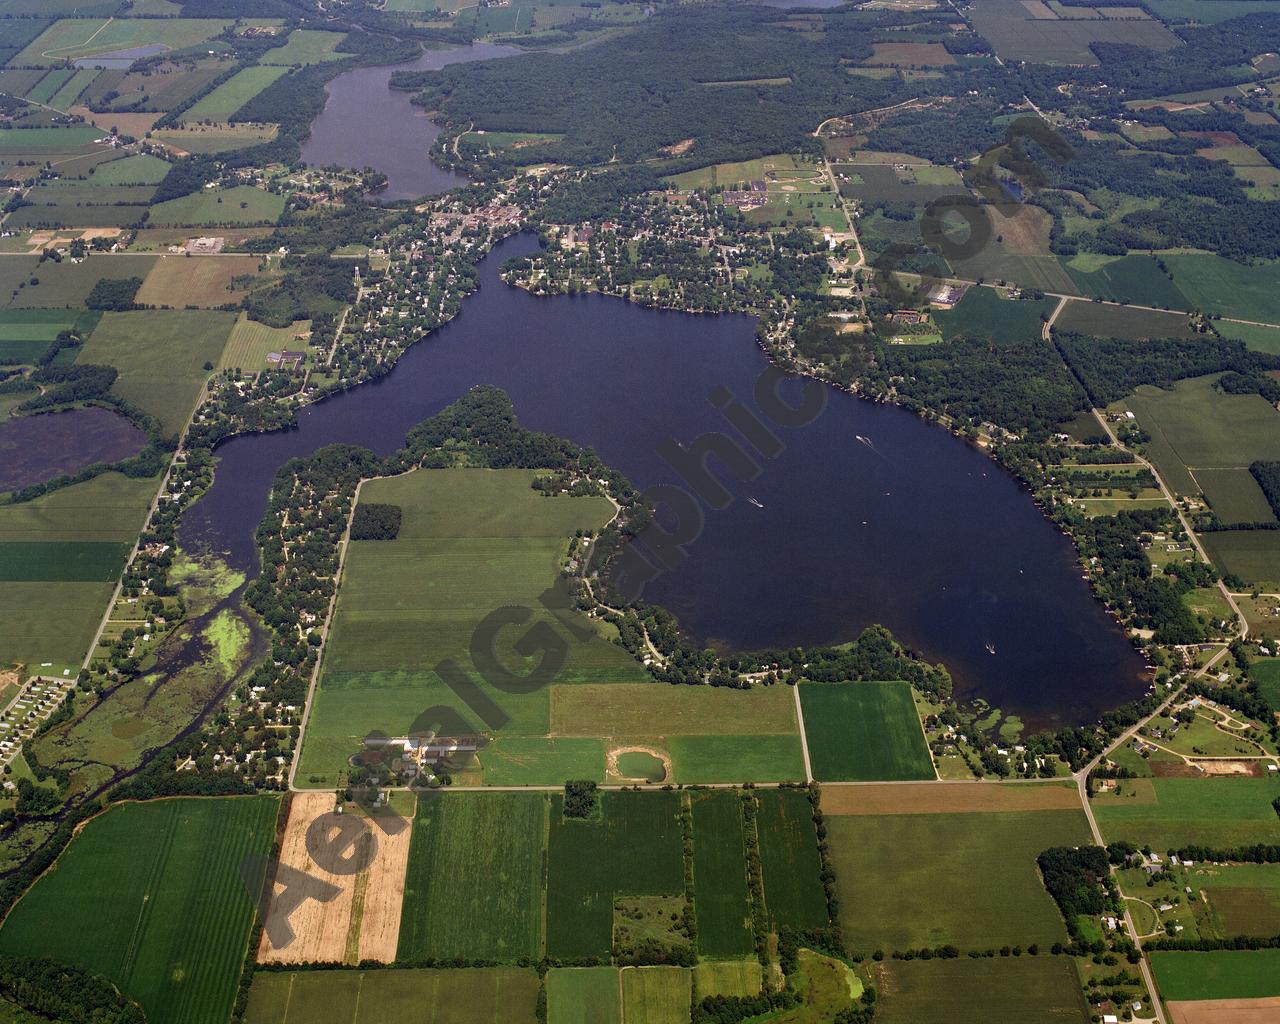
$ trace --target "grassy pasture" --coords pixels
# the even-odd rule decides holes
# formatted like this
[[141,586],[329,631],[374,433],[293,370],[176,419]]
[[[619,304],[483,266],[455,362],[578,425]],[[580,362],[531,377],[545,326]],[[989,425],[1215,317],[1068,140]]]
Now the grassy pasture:
[[1116,793],[1096,796],[1091,806],[1106,841],[1129,840],[1139,846],[1148,845],[1161,852],[1188,843],[1220,848],[1256,843],[1280,843],[1280,821],[1270,803],[1280,794],[1280,779],[1219,777],[1198,779],[1170,778],[1125,780]]
[[345,33],[313,30],[297,29],[290,33],[285,43],[266,52],[260,60],[261,65],[287,66],[311,64],[348,58],[352,55],[333,52],[345,37]]
[[63,18],[52,25],[23,50],[12,63],[22,66],[59,63],[85,57],[151,45],[159,45],[169,49],[180,49],[206,42],[225,28],[229,22],[219,19],[175,18],[153,19],[129,18]]
[[310,320],[296,321],[288,328],[273,328],[248,319],[246,314],[240,314],[233,328],[219,365],[219,369],[240,368],[249,373],[265,367],[268,353],[288,349],[299,350],[305,348],[306,342],[296,336],[310,332]]
[[265,855],[270,849],[279,802],[276,797],[172,800],[117,805],[89,823],[60,857],[55,870],[44,876],[19,902],[0,929],[0,952],[57,957],[106,975],[145,1009],[149,1019],[221,1024],[230,1014],[254,916],[254,905],[238,874],[241,859],[251,853]]
[[936,310],[932,315],[941,328],[944,340],[959,336],[981,338],[997,345],[1006,345],[1037,340],[1041,336],[1042,324],[1041,317],[1050,315],[1057,300],[1026,301],[1005,299],[993,288],[973,287],[968,289],[959,303],[952,310]]
[[607,955],[611,946],[614,896],[675,895],[684,892],[680,828],[677,819],[680,798],[673,792],[607,792],[602,794],[600,820],[574,820],[563,817],[563,800],[558,794],[551,801],[547,887],[547,955],[563,959]]
[[729,789],[694,794],[692,804],[694,847],[694,891],[698,926],[697,947],[700,955],[710,957],[746,956],[752,953],[753,947],[746,877],[746,858],[740,794]]
[[1238,864],[1198,868],[1189,874],[1188,883],[1207,896],[1220,935],[1227,936],[1245,935],[1254,936],[1268,936],[1280,933],[1280,867],[1273,865]]
[[621,972],[623,996],[623,1019],[630,1024],[682,1024],[688,1020],[691,994],[691,972],[686,968],[666,966],[624,967]]
[[254,975],[245,1016],[246,1024],[380,1024],[392,1020],[412,1020],[417,1024],[535,1024],[538,978],[533,969],[494,967],[444,970],[424,969],[345,970],[284,972],[260,971]]
[[677,782],[726,783],[789,781],[798,783],[804,779],[803,755],[798,735],[765,734],[750,736],[730,736],[712,735],[671,737],[668,742],[673,761],[673,768]]
[[184,153],[195,154],[219,153],[243,148],[274,139],[278,132],[278,126],[274,124],[241,123],[231,124],[220,123],[206,124],[186,123],[182,126],[155,132],[153,136],[156,140]]
[[[238,302],[248,291],[232,288],[232,278],[243,275],[256,275],[260,264],[259,256],[220,255],[216,256],[162,256],[148,274],[134,300],[140,304],[154,306],[214,308]],[[242,320],[238,320],[227,345],[227,353],[236,340]],[[257,369],[266,364],[261,360],[253,364],[234,363],[230,365]],[[293,338],[293,330],[285,329],[290,343],[285,347],[297,348],[298,344]]]
[[708,189],[717,185],[729,186],[743,185],[753,180],[767,180],[771,174],[787,174],[798,169],[813,170],[813,165],[800,164],[795,157],[787,154],[781,154],[739,162],[717,164],[671,176],[665,180],[678,189]]
[[702,961],[693,970],[693,981],[695,998],[699,999],[712,995],[739,996],[753,996],[759,994],[762,984],[762,967],[757,959],[724,961]]
[[600,782],[605,781],[605,744],[603,740],[591,738],[557,738],[500,735],[478,755],[485,783],[497,786],[520,785],[558,785],[569,779],[588,779]]
[[[357,541],[349,548],[321,682],[302,754],[302,774],[337,771],[373,728],[401,736],[423,708],[446,703],[471,720],[475,716],[431,669],[446,657],[468,667],[470,638],[477,624],[494,609],[516,605],[539,610],[538,596],[554,581],[570,535],[578,528],[597,528],[608,520],[613,509],[602,497],[545,498],[529,486],[535,475],[527,471],[429,470],[364,484],[360,500],[398,504],[404,509],[401,532],[393,542]],[[644,680],[643,667],[602,636],[570,644],[568,662],[558,677],[561,683]],[[492,694],[510,720],[497,732],[501,738],[548,736],[550,696],[545,688],[526,695]],[[513,650],[524,630],[504,629],[498,654],[503,663],[525,672],[532,664]],[[551,613],[540,609],[532,621],[553,621]],[[564,782],[563,773],[550,779],[538,772],[538,781]],[[486,750],[480,760],[487,765],[497,752]],[[600,742],[583,737],[575,746]]]
[[67,82],[71,79],[73,72],[70,68],[58,68],[49,71],[35,84],[25,94],[24,98],[31,102],[36,103],[48,104],[53,95]]
[[1194,306],[1209,313],[1268,323],[1280,323],[1280,263],[1273,262],[1245,265],[1215,255],[1201,254],[1171,254],[1161,257],[1170,270],[1178,287]]
[[1067,304],[1054,324],[1058,329],[1093,335],[1097,337],[1111,337],[1137,340],[1174,337],[1179,338],[1194,336],[1186,316],[1182,314],[1107,305],[1073,300]]
[[420,800],[413,827],[397,958],[409,961],[460,956],[469,959],[514,960],[524,955],[537,960],[541,952],[541,922],[543,898],[543,863],[548,800],[541,794],[495,793],[457,793]]
[[263,90],[285,74],[288,69],[284,67],[270,67],[256,66],[244,68],[210,92],[182,113],[182,120],[187,121],[211,120],[226,121]]
[[920,725],[909,684],[900,681],[838,684],[802,684],[800,692],[813,772],[819,781],[933,779],[936,773]]
[[143,221],[147,213],[146,205],[108,205],[82,206],[72,201],[61,201],[47,204],[23,207],[11,214],[6,223],[10,229],[123,228],[138,225]]
[[205,190],[158,204],[152,208],[148,223],[157,226],[206,226],[264,224],[275,224],[284,209],[285,197],[251,186],[242,185],[233,187]]
[[994,945],[1039,943],[1043,948],[1067,938],[1061,916],[1039,880],[1035,857],[1049,846],[1088,843],[1089,831],[1082,811],[1074,810],[963,813],[826,816],[830,853],[840,893],[841,925],[847,947],[852,951],[894,950],[951,943],[962,948],[986,948]]
[[590,967],[586,968],[552,968],[546,974],[548,1024],[614,1024],[622,1019],[621,988],[618,969],[613,967]]
[[1280,328],[1269,327],[1221,320],[1214,325],[1219,334],[1226,338],[1242,341],[1250,349],[1275,355],[1280,355]]
[[1259,998],[1280,995],[1280,949],[1265,950],[1192,952],[1184,951],[1156,951],[1151,954],[1151,962],[1162,996],[1168,1000],[1189,1000]]
[[99,72],[95,69],[82,69],[75,72],[48,101],[48,105],[64,111],[69,110],[97,76]]
[[92,151],[94,141],[102,136],[102,132],[88,124],[31,128],[0,128],[0,155],[7,159],[42,157],[51,158],[57,156]]
[[121,373],[112,391],[159,418],[166,433],[179,433],[193,409],[209,372],[202,368],[207,361],[217,364],[234,321],[233,313],[205,311],[144,311],[106,314],[84,347],[79,360],[86,363],[101,363],[116,366]]
[[877,1003],[876,1020],[882,1024],[933,1024],[938,1021],[959,1024],[1081,1024],[1091,1019],[1081,992],[1076,969],[1072,958],[1043,956],[1020,958],[886,961],[873,967],[873,979],[881,996]]
[[160,183],[173,165],[162,159],[148,154],[139,154],[107,162],[96,166],[89,178],[95,185],[154,185]]
[[806,791],[787,789],[758,792],[757,830],[764,884],[766,909],[773,927],[817,928],[827,925],[827,907],[820,879],[820,864],[811,806]]
[[1153,257],[1145,254],[1136,254],[1109,260],[1104,263],[1076,258],[1064,259],[1065,268],[1083,295],[1109,301],[1124,302],[1175,309],[1189,309],[1192,305],[1176,284],[1161,272]]
[[[126,110],[169,111],[186,102],[226,71],[227,65],[218,59],[194,64],[161,65],[150,69],[149,73],[133,72],[123,69],[110,69],[102,72],[83,95],[83,102],[105,117],[109,112]],[[118,95],[107,101],[106,95],[112,91]]]
[[11,308],[83,308],[84,300],[98,280],[104,277],[145,277],[150,271],[156,257],[148,255],[115,254],[108,256],[91,256],[78,264],[66,259],[59,263],[48,261],[40,265],[21,257],[7,257],[0,266],[0,295],[10,292],[8,304]]

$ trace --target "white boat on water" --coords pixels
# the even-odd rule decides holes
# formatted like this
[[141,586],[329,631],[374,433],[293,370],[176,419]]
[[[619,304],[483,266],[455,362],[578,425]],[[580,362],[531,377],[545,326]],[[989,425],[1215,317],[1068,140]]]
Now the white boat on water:
[[758,508],[764,508],[764,505],[754,497],[750,496],[748,498],[749,503]]

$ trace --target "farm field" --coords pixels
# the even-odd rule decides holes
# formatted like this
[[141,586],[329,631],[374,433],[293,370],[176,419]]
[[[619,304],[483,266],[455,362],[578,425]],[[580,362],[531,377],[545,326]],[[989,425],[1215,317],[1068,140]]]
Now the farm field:
[[754,781],[802,782],[804,778],[803,752],[797,734],[758,734],[751,736],[728,736],[708,735],[671,737],[668,741],[676,780],[683,783],[694,782],[709,784]]
[[1047,810],[1080,810],[1080,804],[1076,786],[1066,781],[1048,782],[1034,784],[959,786],[943,783],[914,785],[907,788],[890,784],[827,788],[822,795],[822,810],[826,817],[872,814],[932,814],[986,812],[1017,812]]
[[285,197],[251,186],[242,185],[229,188],[212,189],[166,201],[152,207],[148,223],[155,226],[205,226],[269,224],[276,223],[284,209]]
[[[1040,882],[1035,857],[1051,846],[1073,846],[1089,841],[1088,826],[1081,810],[968,812],[964,813],[827,816],[829,855],[837,878],[843,934],[848,950],[866,953],[951,944],[964,949],[1036,943],[1045,948],[1068,936],[1058,910]],[[1000,900],[990,898],[994,890],[1000,891]]]
[[1153,257],[1145,254],[1136,254],[1115,258],[1075,257],[1063,260],[1063,266],[1084,296],[1116,302],[1123,302],[1174,309],[1189,309],[1193,305],[1177,286],[1177,277],[1172,281],[1159,269]]
[[[188,101],[227,70],[222,61],[211,60],[195,64],[177,63],[153,66],[148,73],[116,69],[102,72],[81,97],[95,115],[134,109],[159,112],[171,110]],[[110,99],[106,97],[111,93],[117,94]]]
[[607,955],[611,946],[614,898],[618,893],[633,896],[674,896],[684,893],[678,795],[671,792],[608,792],[601,794],[600,820],[576,820],[564,818],[562,797],[554,796],[551,801],[547,885],[547,956],[562,959]]
[[1115,794],[1102,794],[1093,799],[1094,815],[1107,842],[1126,840],[1162,851],[1185,845],[1203,845],[1219,849],[1248,844],[1280,842],[1280,821],[1270,803],[1280,794],[1280,780],[1265,778],[1223,778],[1199,779],[1158,778],[1125,780]]
[[311,322],[307,320],[295,321],[290,327],[274,328],[248,319],[247,314],[241,313],[237,318],[217,369],[229,369],[240,368],[248,373],[267,366],[266,358],[269,353],[288,349],[305,350],[307,341],[298,335],[309,335]]
[[1150,954],[1151,963],[1162,995],[1169,1000],[1199,1000],[1261,998],[1280,995],[1280,949],[1199,952],[1179,951],[1156,951]]
[[541,956],[541,924],[543,900],[543,865],[549,800],[542,794],[490,793],[444,794],[421,801],[413,825],[398,950],[401,960],[447,959],[458,956],[471,960],[514,960],[525,955],[536,960]]
[[975,6],[971,19],[976,30],[990,40],[997,54],[1005,60],[1052,64],[1097,64],[1097,59],[1089,46],[1098,42],[1126,44],[1157,50],[1168,50],[1178,45],[1178,38],[1157,20],[1059,19],[1033,18],[1024,6],[1014,0],[987,0]]
[[[600,527],[613,511],[602,497],[544,497],[530,487],[534,474],[526,471],[426,470],[391,479],[366,482],[361,491],[361,501],[395,503],[404,509],[401,530],[395,541],[356,541],[349,547],[323,670],[301,757],[300,780],[337,772],[372,729],[402,736],[423,708],[445,703],[470,720],[474,715],[431,669],[446,657],[470,665],[469,643],[475,626],[494,609],[514,605],[538,609],[538,595],[553,582],[574,530]],[[644,668],[602,636],[570,644],[568,662],[558,676],[561,683],[644,680]],[[492,694],[509,720],[495,731],[501,737],[547,737],[550,697],[545,687],[529,695]],[[506,665],[521,665],[526,661],[510,647],[497,653]],[[501,643],[514,645],[523,631],[505,630]],[[551,621],[550,611],[539,611],[534,621]],[[561,774],[548,781],[559,784],[568,776]]]
[[47,351],[49,346],[63,330],[75,329],[84,337],[93,331],[102,315],[96,312],[53,309],[0,309],[0,364],[32,363]]
[[1169,254],[1163,257],[1179,288],[1196,307],[1208,313],[1268,323],[1280,323],[1280,263],[1273,262],[1245,265],[1215,255],[1203,254]]
[[796,157],[786,154],[781,154],[741,162],[717,164],[671,176],[668,180],[674,187],[684,189],[709,189],[717,185],[729,186],[744,185],[753,180],[767,180],[772,175],[787,175],[798,170],[811,171],[816,169],[816,165],[806,165],[798,161]]
[[695,998],[701,999],[709,995],[742,996],[753,996],[760,992],[762,984],[762,968],[757,960],[704,961],[693,967],[693,985]]
[[[117,473],[109,473],[21,504],[0,507],[0,548],[17,543],[61,549],[62,544],[105,545],[115,553],[133,543],[158,484],[155,479],[132,479]],[[109,581],[12,581],[0,583],[0,663],[18,662],[38,666],[46,662],[54,666],[80,665],[113,591],[114,578]]]
[[1224,531],[1203,534],[1203,543],[1215,566],[1223,573],[1234,573],[1250,584],[1260,584],[1270,589],[1280,586],[1280,535],[1275,530],[1256,531]]
[[[168,306],[174,308],[197,307],[212,308],[237,303],[247,294],[247,289],[232,288],[232,278],[243,275],[256,275],[261,261],[257,256],[219,255],[215,256],[161,256],[146,277],[135,298],[137,304],[153,306]],[[234,340],[241,321],[237,321],[237,326],[231,333]],[[257,369],[261,364],[237,364]],[[289,337],[292,348],[297,346],[290,332]]]
[[887,960],[872,967],[872,977],[880,994],[875,1019],[882,1024],[934,1024],[940,1020],[953,1024],[1083,1024],[1090,1019],[1089,1010],[1082,996],[1074,962],[1070,957],[1041,955],[1036,957],[897,961]]
[[13,61],[14,65],[23,66],[55,63],[137,47],[156,45],[168,49],[179,49],[205,42],[223,30],[229,22],[221,19],[177,18],[153,19],[129,18],[64,18],[57,21],[31,43]]
[[[123,228],[138,225],[145,219],[148,208],[144,205],[113,205],[79,206],[69,197],[62,200],[23,207],[8,218],[5,223],[13,229],[110,228]],[[37,195],[36,200],[47,197]]]
[[546,979],[548,1024],[613,1024],[621,1019],[621,988],[618,969],[613,967],[590,967],[586,968],[553,968],[548,971]]
[[813,772],[818,781],[849,781],[931,779],[936,777],[909,685],[898,681],[838,684],[805,683],[799,688]]
[[59,858],[56,870],[43,877],[19,902],[0,929],[0,952],[57,957],[106,975],[144,1008],[150,1019],[220,1024],[230,1015],[254,914],[253,901],[240,880],[239,865],[244,856],[269,852],[279,803],[276,797],[167,800],[116,806],[91,821]]
[[1267,936],[1280,933],[1280,865],[1238,864],[1199,867],[1189,872],[1188,882],[1207,898],[1220,934],[1225,937],[1238,935]]
[[737,791],[718,790],[695,794],[692,800],[692,815],[694,842],[694,887],[698,926],[697,945],[700,955],[708,957],[748,956],[753,952],[753,945],[748,898],[746,856],[741,807],[742,797]]
[[686,968],[666,966],[645,966],[641,967],[626,967],[621,970],[623,1013],[623,1019],[631,1024],[683,1024],[688,1021],[691,992],[691,972]]
[[0,295],[10,292],[8,304],[10,308],[52,307],[83,308],[84,301],[98,280],[105,278],[145,277],[150,271],[157,257],[149,255],[114,254],[110,256],[91,256],[77,264],[65,259],[61,263],[46,262],[38,266],[22,257],[7,257],[0,269]]
[[172,167],[168,162],[155,156],[147,154],[138,154],[98,164],[86,179],[96,185],[158,185]]
[[199,154],[219,153],[243,148],[274,139],[278,133],[278,126],[274,124],[240,123],[229,124],[216,122],[212,124],[187,123],[180,127],[170,128],[155,132],[153,138],[180,153]]
[[78,357],[81,362],[117,366],[121,374],[112,391],[160,419],[166,433],[175,434],[181,430],[194,407],[209,372],[203,369],[205,362],[217,363],[234,322],[233,313],[206,311],[146,311],[105,314]]
[[349,58],[349,54],[335,53],[335,49],[345,37],[345,33],[297,29],[290,32],[284,45],[268,50],[260,60],[260,64],[281,66],[302,65]]
[[1194,335],[1184,314],[1104,305],[1081,301],[1071,301],[1065,306],[1055,323],[1055,328],[1101,337],[1112,337],[1138,340],[1151,338],[1190,337]]
[[203,120],[226,121],[264,89],[286,73],[288,69],[284,67],[256,67],[243,68],[183,112],[181,116],[184,121],[198,121]]
[[412,1020],[417,1024],[455,1024],[459,1021],[477,1024],[535,1024],[539,977],[532,969],[492,967],[444,970],[411,969],[256,972],[252,984],[245,1016],[246,1024],[382,1024],[390,1020]]
[[770,922],[776,928],[787,926],[802,929],[824,927],[828,922],[826,900],[819,876],[821,870],[811,806],[806,791],[794,789],[758,791],[756,817],[759,849],[763,876],[766,908]]
[[1058,300],[1049,299],[1036,301],[1009,300],[1003,297],[994,288],[972,287],[967,290],[959,303],[952,310],[935,310],[932,315],[942,330],[944,341],[960,335],[981,338],[997,345],[1005,345],[1037,340],[1041,335],[1042,318],[1051,314]]
[[1223,320],[1215,321],[1215,328],[1223,337],[1241,341],[1251,350],[1280,356],[1280,328],[1262,326]]

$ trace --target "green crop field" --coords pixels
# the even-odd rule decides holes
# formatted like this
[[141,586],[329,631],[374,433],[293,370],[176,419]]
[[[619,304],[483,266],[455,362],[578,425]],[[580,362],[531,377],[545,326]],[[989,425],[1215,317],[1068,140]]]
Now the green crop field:
[[1176,337],[1180,338],[1194,336],[1185,314],[1077,301],[1070,301],[1054,323],[1058,329],[1103,337],[1112,337],[1137,340],[1156,338]]
[[700,954],[709,957],[727,957],[752,954],[753,946],[746,876],[746,857],[740,795],[735,790],[718,790],[695,794],[692,804],[695,908],[698,922],[697,945]]
[[125,560],[132,546],[131,542],[67,541],[48,543],[37,541],[0,541],[0,582],[114,582],[124,567]]
[[1092,808],[1104,837],[1109,842],[1125,840],[1161,851],[1187,844],[1223,848],[1256,843],[1280,843],[1280,820],[1270,802],[1280,795],[1280,779],[1219,777],[1199,779],[1162,778],[1125,780],[1117,793],[1096,796]]
[[757,830],[764,884],[766,909],[773,927],[818,928],[828,924],[826,900],[820,879],[821,868],[811,806],[804,790],[784,789],[758,792]]
[[615,1024],[622,1019],[620,980],[618,969],[613,967],[591,967],[587,968],[552,968],[546,975],[548,1024]]
[[151,1020],[222,1024],[230,1014],[254,916],[254,902],[239,876],[240,861],[249,854],[266,855],[270,850],[279,802],[277,797],[169,800],[119,805],[91,821],[60,857],[56,866],[24,896],[0,927],[0,951],[11,954],[45,955],[75,963],[107,976],[126,994],[138,1001]]
[[59,110],[67,110],[76,103],[80,96],[90,85],[100,72],[96,69],[82,69],[75,72],[47,102],[51,106]]
[[[1242,341],[1249,349],[1274,355],[1280,355],[1280,328],[1220,320],[1214,325],[1219,334],[1226,338]],[[1215,0],[1216,3],[1224,0]]]
[[[134,479],[110,472],[83,483],[54,491],[29,502],[0,507],[0,547],[15,543],[39,544],[57,550],[64,542],[127,547],[137,535],[158,484],[156,479]],[[21,663],[31,665],[80,666],[114,589],[114,578],[101,582],[0,582],[0,664]]]
[[1057,300],[1024,301],[1004,299],[995,289],[983,287],[970,287],[957,305],[951,310],[937,310],[932,315],[941,328],[944,340],[959,336],[981,338],[997,345],[1004,345],[1038,340],[1041,336],[1042,326],[1041,317],[1051,314]]
[[338,970],[288,972],[258,971],[253,980],[245,1016],[245,1024],[385,1024],[389,1021],[408,1020],[423,1024],[537,1024],[538,977],[532,969],[495,967],[441,970],[430,969]]
[[1194,952],[1186,951],[1157,951],[1150,954],[1151,961],[1162,996],[1168,1000],[1240,999],[1280,996],[1280,949]]
[[869,682],[865,683],[802,684],[800,691],[813,774],[819,781],[932,779],[936,776],[908,683],[898,682]]
[[1199,468],[1194,471],[1194,477],[1218,517],[1226,524],[1238,524],[1276,521],[1274,512],[1252,473],[1242,466],[1231,468]]
[[543,862],[548,800],[541,794],[485,793],[456,793],[420,800],[414,820],[397,956],[406,962],[461,957],[471,960],[514,960],[525,955],[536,960],[540,955],[543,896]]
[[1162,258],[1173,274],[1178,287],[1195,307],[1209,313],[1268,323],[1280,323],[1280,262],[1245,264],[1208,254],[1169,254]]
[[297,29],[290,33],[284,45],[268,50],[259,61],[264,65],[304,65],[348,58],[353,55],[333,52],[345,37],[345,33]]
[[477,755],[485,783],[496,786],[527,785],[559,785],[569,779],[587,779],[602,783],[605,779],[605,742],[599,739],[509,735],[501,734]]
[[205,190],[158,204],[152,208],[148,223],[153,226],[206,226],[275,224],[284,209],[285,197],[249,185],[241,185],[229,188]]
[[613,902],[615,895],[678,895],[684,891],[680,827],[677,820],[679,797],[673,792],[603,792],[600,820],[565,820],[560,796],[552,798],[547,891],[547,955],[561,959],[608,955],[612,938]]
[[140,225],[145,219],[148,208],[144,205],[113,205],[79,206],[72,199],[67,201],[22,207],[5,221],[11,229],[99,228],[110,227],[122,228]]
[[[396,541],[353,541],[347,554],[333,628],[302,754],[302,779],[338,771],[370,730],[401,736],[424,708],[445,703],[471,721],[475,715],[431,670],[446,657],[469,669],[471,637],[478,623],[495,609],[511,606],[539,609],[528,623],[545,622],[564,633],[549,611],[540,610],[538,596],[554,582],[570,536],[579,528],[599,528],[613,512],[606,500],[596,497],[543,497],[529,486],[535,475],[527,471],[425,470],[396,478],[369,482],[361,490],[361,501],[397,503],[403,510],[402,528]],[[647,677],[643,667],[602,635],[584,642],[571,641],[559,682],[641,681]],[[510,720],[497,731],[499,737],[547,737],[549,730],[549,687],[527,694],[491,693]],[[497,653],[503,663],[525,672],[534,663],[513,651],[528,627],[503,629]],[[546,763],[527,778],[513,777],[519,758],[505,761],[501,782],[563,782],[568,774],[546,775]],[[575,757],[595,741],[541,740],[542,744],[576,747]],[[487,768],[498,752],[486,750],[479,760]],[[603,756],[596,760],[592,778],[603,772]],[[536,742],[521,751],[538,759]],[[553,769],[557,753],[548,752]]]
[[1130,255],[1107,261],[1099,266],[1090,265],[1092,269],[1079,269],[1081,261],[1077,259],[1064,259],[1064,265],[1083,295],[1106,300],[1177,309],[1189,309],[1193,305],[1175,284],[1157,266],[1153,257],[1146,255]]
[[727,736],[711,735],[670,737],[668,744],[672,757],[675,780],[684,783],[797,782],[804,781],[803,753],[798,735],[782,734],[745,736]]
[[1203,544],[1215,565],[1222,573],[1234,573],[1249,583],[1264,585],[1270,589],[1280,585],[1280,532],[1269,530],[1237,531],[1211,532],[1202,535]]
[[23,156],[39,156],[52,157],[56,155],[91,151],[95,140],[102,137],[103,133],[91,125],[76,125],[17,129],[13,128],[0,129],[0,155],[10,160]]
[[1250,670],[1253,677],[1257,680],[1260,693],[1274,711],[1280,712],[1280,659],[1264,659],[1253,662]]
[[84,346],[78,361],[111,365],[121,371],[112,392],[159,418],[166,433],[178,434],[194,408],[209,372],[204,369],[205,362],[217,364],[236,318],[229,312],[175,310],[107,313]]
[[1047,810],[928,814],[827,815],[829,853],[837,879],[844,938],[848,949],[865,953],[950,944],[965,948],[1037,943],[1044,947],[1068,937],[1059,911],[1040,882],[1035,857],[1051,846],[1088,843],[1090,834],[1082,811]]
[[161,182],[172,166],[169,162],[149,154],[138,154],[97,165],[88,180],[97,185],[155,185]]
[[306,345],[295,336],[310,331],[310,320],[295,321],[291,326],[283,328],[273,328],[249,319],[245,314],[241,314],[232,330],[218,367],[222,369],[240,368],[246,372],[252,372],[267,365],[266,360],[268,353],[288,349],[299,350],[299,346]]
[[881,996],[876,1005],[876,1024],[1037,1024],[1084,1024],[1091,1019],[1088,1006],[1083,999],[1074,962],[1067,956],[1044,956],[1015,958],[887,961],[873,967],[873,977]]
[[[6,257],[0,271],[0,299],[8,298],[7,305],[13,308],[80,308],[96,283],[103,278],[147,277],[157,258],[152,254],[113,254],[109,256],[92,256],[78,263],[67,260],[56,263],[48,261],[37,266],[20,257]],[[90,362],[81,353],[81,361]]]
[[739,996],[753,996],[760,993],[762,985],[762,967],[757,959],[726,961],[703,961],[693,969],[693,981],[695,996],[699,1000],[710,995]]
[[73,71],[68,68],[58,68],[48,72],[26,92],[25,97],[28,101],[35,103],[48,104],[53,95],[61,89],[73,76]]
[[666,966],[647,966],[643,967],[627,967],[621,970],[623,1018],[628,1024],[681,1024],[688,1021],[691,993],[691,972],[686,968]]
[[1199,867],[1188,873],[1188,883],[1207,896],[1214,918],[1215,931],[1222,936],[1270,936],[1280,933],[1280,864],[1238,864]]
[[179,49],[205,42],[220,32],[230,23],[226,20],[185,18],[106,18],[65,18],[56,22],[32,42],[11,62],[18,66],[59,63],[93,55],[107,54],[113,51],[159,44],[167,49]]
[[258,67],[243,68],[183,112],[181,116],[184,121],[212,120],[217,121],[226,121],[259,93],[286,73],[288,69],[284,67]]

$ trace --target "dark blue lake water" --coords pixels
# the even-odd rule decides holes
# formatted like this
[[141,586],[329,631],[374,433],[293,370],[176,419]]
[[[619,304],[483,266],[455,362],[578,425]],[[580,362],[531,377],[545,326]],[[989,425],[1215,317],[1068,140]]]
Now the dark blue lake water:
[[[1045,520],[1026,492],[979,450],[902,410],[830,389],[825,411],[806,428],[777,431],[786,448],[750,484],[730,484],[737,497],[724,511],[707,511],[704,530],[683,565],[650,585],[644,597],[667,606],[698,641],[735,649],[837,642],[853,638],[868,624],[881,623],[931,660],[947,663],[961,695],[978,695],[1035,726],[1082,722],[1144,691],[1143,662],[1081,578],[1072,544]],[[236,438],[222,446],[215,485],[189,513],[183,541],[225,551],[241,569],[257,564],[252,535],[264,511],[272,477],[282,462],[334,442],[353,442],[386,454],[400,445],[407,430],[479,383],[498,385],[510,394],[523,424],[591,445],[640,487],[680,479],[654,449],[666,437],[688,444],[707,431],[726,430],[725,420],[705,395],[719,385],[753,408],[753,385],[769,364],[754,342],[754,322],[746,316],[698,316],[650,310],[602,296],[535,298],[499,280],[501,261],[532,250],[536,243],[528,236],[506,240],[480,266],[482,284],[454,321],[409,350],[389,376],[304,410],[297,430]]]

